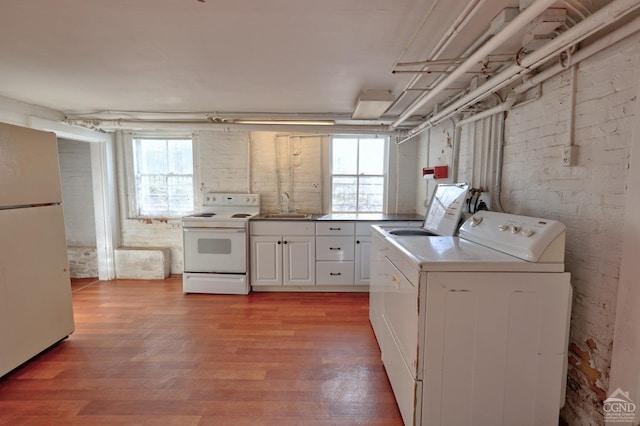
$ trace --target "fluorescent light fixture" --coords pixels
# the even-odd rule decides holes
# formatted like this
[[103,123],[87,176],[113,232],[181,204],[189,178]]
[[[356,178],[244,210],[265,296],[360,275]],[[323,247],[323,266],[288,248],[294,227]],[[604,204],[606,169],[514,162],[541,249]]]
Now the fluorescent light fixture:
[[363,90],[360,94],[351,118],[355,120],[362,119],[379,119],[382,115],[391,105],[395,99],[391,92],[387,90]]
[[332,120],[259,120],[243,119],[242,119],[232,121],[237,124],[243,124],[266,125],[296,125],[319,126],[331,126],[336,123]]

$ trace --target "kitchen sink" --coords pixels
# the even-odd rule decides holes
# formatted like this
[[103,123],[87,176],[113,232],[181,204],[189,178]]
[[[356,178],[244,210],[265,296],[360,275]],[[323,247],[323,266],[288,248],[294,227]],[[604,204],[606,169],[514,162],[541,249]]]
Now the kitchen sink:
[[266,214],[261,217],[263,217],[269,219],[308,219],[312,216],[308,214],[298,213],[275,213],[273,214]]

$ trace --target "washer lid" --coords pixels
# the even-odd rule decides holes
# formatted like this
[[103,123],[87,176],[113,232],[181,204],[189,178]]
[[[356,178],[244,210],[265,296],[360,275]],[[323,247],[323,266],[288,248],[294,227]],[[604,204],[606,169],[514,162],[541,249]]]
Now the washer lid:
[[454,184],[438,184],[432,197],[422,228],[435,235],[444,236],[451,236],[455,235],[467,195],[469,185],[466,183],[456,183]]

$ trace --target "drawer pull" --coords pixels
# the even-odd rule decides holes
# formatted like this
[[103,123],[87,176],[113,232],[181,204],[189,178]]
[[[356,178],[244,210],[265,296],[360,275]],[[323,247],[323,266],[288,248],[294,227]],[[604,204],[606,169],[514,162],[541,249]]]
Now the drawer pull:
[[333,276],[339,276],[342,274],[340,273],[332,273],[331,271],[330,275]]
[[338,231],[342,229],[339,227],[335,228],[331,227],[328,229],[332,231]]
[[331,247],[328,249],[333,250],[341,250],[341,248],[337,247]]

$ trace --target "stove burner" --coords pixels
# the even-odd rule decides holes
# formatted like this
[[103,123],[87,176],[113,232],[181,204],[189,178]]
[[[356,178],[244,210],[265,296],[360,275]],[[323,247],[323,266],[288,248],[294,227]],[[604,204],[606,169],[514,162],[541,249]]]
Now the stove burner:
[[246,214],[240,213],[238,214],[234,214],[230,217],[235,218],[246,218],[251,216],[251,214]]
[[200,213],[202,214],[198,214],[191,216],[194,217],[212,217],[216,215],[216,213]]

